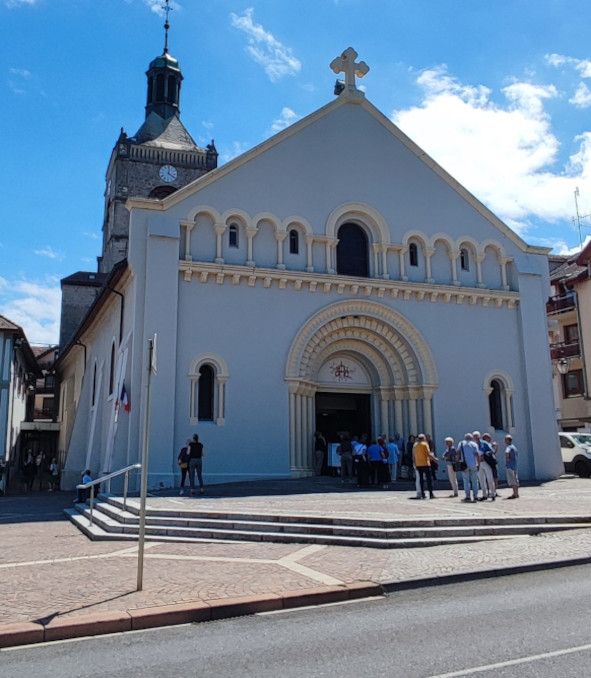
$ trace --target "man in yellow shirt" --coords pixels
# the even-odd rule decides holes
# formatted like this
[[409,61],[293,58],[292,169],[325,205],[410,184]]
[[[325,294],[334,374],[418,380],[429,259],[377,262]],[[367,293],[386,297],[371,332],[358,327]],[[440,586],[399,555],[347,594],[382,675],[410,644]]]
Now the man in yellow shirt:
[[425,499],[425,493],[424,482],[426,478],[430,498],[434,498],[431,470],[430,468],[431,462],[431,453],[424,434],[420,434],[416,442],[413,447],[413,464],[419,476],[421,493],[421,498]]

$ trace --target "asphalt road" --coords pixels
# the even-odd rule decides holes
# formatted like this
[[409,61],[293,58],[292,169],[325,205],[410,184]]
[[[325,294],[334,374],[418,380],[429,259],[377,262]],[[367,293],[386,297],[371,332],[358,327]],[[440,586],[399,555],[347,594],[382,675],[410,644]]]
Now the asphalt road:
[[0,677],[5,678],[80,677],[157,677],[194,676],[280,678],[325,676],[335,678],[380,676],[414,678],[465,676],[527,678],[586,676],[591,673],[591,566],[576,567],[392,594],[382,599],[199,624],[0,651]]

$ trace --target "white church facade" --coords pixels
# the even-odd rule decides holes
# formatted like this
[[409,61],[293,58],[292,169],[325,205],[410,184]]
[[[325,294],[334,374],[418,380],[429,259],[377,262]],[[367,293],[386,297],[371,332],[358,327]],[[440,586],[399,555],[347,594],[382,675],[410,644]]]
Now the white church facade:
[[[157,371],[152,375],[150,423],[150,487],[178,485],[177,454],[187,438],[197,431],[206,449],[205,483],[262,478],[298,477],[312,473],[313,433],[321,429],[332,441],[342,429],[354,434],[431,433],[440,449],[447,434],[457,439],[470,429],[488,430],[499,443],[509,431],[520,451],[519,468],[522,478],[552,479],[561,472],[553,398],[545,309],[549,287],[546,249],[528,245],[421,150],[364,97],[349,69],[345,86],[332,102],[220,168],[210,170],[162,198],[126,196],[129,224],[126,258],[114,265],[103,288],[58,362],[61,379],[61,448],[68,451],[63,485],[73,486],[86,466],[98,474],[139,461],[146,394],[148,340],[157,335]],[[132,406],[128,413],[119,405],[123,386]]]

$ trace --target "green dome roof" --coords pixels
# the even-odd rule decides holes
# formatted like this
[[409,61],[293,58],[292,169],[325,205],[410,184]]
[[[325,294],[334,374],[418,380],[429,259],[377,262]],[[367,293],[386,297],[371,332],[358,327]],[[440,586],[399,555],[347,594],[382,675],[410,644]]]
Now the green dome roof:
[[180,66],[178,60],[167,52],[157,57],[151,62],[149,66],[149,70],[157,68],[168,68],[176,70],[180,70]]

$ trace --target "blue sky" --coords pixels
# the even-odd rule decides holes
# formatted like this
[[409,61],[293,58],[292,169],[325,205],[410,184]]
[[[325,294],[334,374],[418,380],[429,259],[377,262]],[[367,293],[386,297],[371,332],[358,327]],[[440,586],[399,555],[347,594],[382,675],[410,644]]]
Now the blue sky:
[[[578,234],[572,223],[575,187],[579,186],[581,213],[591,213],[591,4],[576,0],[267,0],[177,0],[171,19],[170,51],[179,59],[185,77],[182,101],[182,120],[201,144],[214,138],[223,163],[332,99],[334,76],[327,64],[351,44],[371,68],[363,82],[368,98],[471,191],[531,243],[546,245],[562,253],[578,245]],[[0,96],[3,103],[0,220],[0,312],[24,326],[32,342],[56,341],[59,327],[59,279],[77,270],[94,270],[100,249],[104,180],[108,158],[121,125],[132,135],[143,121],[146,66],[162,49],[162,21],[157,0],[0,0]]]

